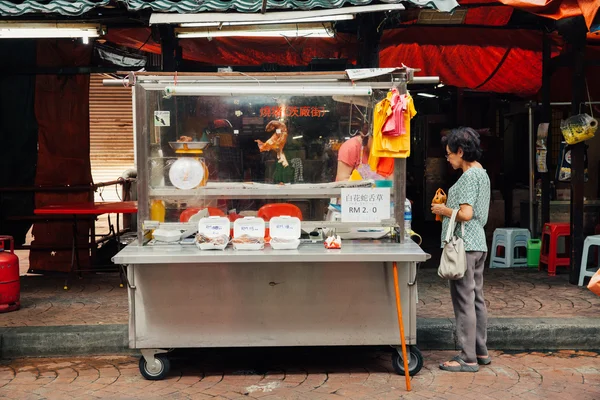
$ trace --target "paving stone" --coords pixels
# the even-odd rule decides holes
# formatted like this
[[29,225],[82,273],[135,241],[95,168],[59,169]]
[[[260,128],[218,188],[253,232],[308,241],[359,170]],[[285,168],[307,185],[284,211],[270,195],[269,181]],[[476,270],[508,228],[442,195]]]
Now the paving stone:
[[[284,399],[330,399],[334,400],[345,399],[377,400],[392,399],[500,400],[511,399],[572,399],[595,400],[600,398],[600,356],[593,352],[532,353],[507,354],[492,351],[493,366],[485,366],[477,373],[452,373],[439,370],[438,364],[452,356],[453,352],[425,351],[425,365],[420,374],[412,378],[412,393],[405,392],[404,378],[389,371],[387,354],[378,350],[367,351],[371,356],[351,358],[332,368],[329,355],[321,349],[308,349],[316,354],[306,359],[295,358],[295,365],[287,366],[289,357],[285,356],[268,358],[279,367],[266,378],[262,375],[240,376],[230,372],[242,369],[229,360],[220,371],[215,371],[214,357],[209,356],[191,366],[182,353],[171,361],[175,370],[166,380],[156,382],[146,381],[137,371],[137,357],[105,357],[1,360],[0,365],[2,376],[0,383],[0,397],[10,399],[165,399]],[[521,372],[532,370],[527,365],[540,364],[542,358],[544,367],[533,373]],[[51,377],[34,379],[39,370]],[[90,370],[96,371],[97,379],[90,383]],[[288,377],[295,380],[292,386],[283,384]],[[311,371],[305,376],[299,375],[298,370]],[[361,368],[367,369],[368,373],[356,373]]]

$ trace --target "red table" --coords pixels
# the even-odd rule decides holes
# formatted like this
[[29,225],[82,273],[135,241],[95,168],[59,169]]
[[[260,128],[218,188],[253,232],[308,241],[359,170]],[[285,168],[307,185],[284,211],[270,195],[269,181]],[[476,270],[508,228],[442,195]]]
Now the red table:
[[126,201],[124,202],[95,202],[59,204],[45,206],[34,210],[34,215],[69,215],[73,216],[73,239],[71,268],[68,276],[65,282],[65,290],[68,289],[68,285],[71,276],[75,271],[82,272],[80,267],[77,239],[78,230],[77,229],[77,216],[97,216],[105,214],[117,214],[117,230],[116,228],[117,243],[119,243],[118,236],[120,234],[119,219],[118,214],[128,214],[137,213],[137,201]]

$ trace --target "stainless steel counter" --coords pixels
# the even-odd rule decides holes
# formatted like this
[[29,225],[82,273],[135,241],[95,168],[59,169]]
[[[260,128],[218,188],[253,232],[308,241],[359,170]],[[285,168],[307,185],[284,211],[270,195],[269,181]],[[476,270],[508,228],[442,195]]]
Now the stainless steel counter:
[[202,251],[192,245],[138,246],[136,242],[126,247],[113,258],[114,262],[120,264],[169,264],[242,263],[323,262],[423,262],[429,259],[430,255],[426,253],[417,245],[413,242],[402,244],[379,241],[344,241],[342,249],[332,250],[325,249],[322,244],[301,244],[297,250],[273,250],[267,244],[263,250],[255,251],[245,251],[235,250],[230,247],[223,251]]

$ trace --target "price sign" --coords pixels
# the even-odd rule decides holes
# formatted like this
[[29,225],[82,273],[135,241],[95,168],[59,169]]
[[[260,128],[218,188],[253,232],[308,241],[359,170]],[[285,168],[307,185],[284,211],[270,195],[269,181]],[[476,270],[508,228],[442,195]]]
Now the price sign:
[[259,227],[254,225],[242,225],[244,226],[240,226],[240,229],[243,233],[248,234],[260,232],[263,230]]
[[342,222],[379,222],[390,218],[390,188],[346,188],[341,190],[341,200]]
[[296,227],[290,224],[284,224],[283,223],[275,225],[275,228],[281,231],[288,232],[294,232],[296,228]]
[[228,228],[222,225],[214,224],[209,224],[205,226],[207,236],[217,236],[226,235],[230,232],[228,232]]

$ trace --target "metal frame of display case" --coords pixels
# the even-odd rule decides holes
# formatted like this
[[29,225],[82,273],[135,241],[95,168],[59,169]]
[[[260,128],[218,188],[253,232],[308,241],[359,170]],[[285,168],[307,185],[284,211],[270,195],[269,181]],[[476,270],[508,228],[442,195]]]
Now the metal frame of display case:
[[[230,249],[214,252],[199,251],[195,246],[172,245],[143,247],[145,219],[150,215],[149,200],[155,198],[174,200],[202,196],[206,198],[311,199],[336,197],[342,193],[340,188],[314,188],[309,183],[279,187],[259,184],[254,187],[226,190],[216,184],[188,191],[166,188],[150,188],[149,173],[139,166],[147,166],[150,129],[145,90],[163,90],[168,86],[202,85],[236,87],[260,87],[263,92],[282,84],[304,87],[321,84],[343,88],[362,87],[386,90],[396,86],[403,93],[408,82],[437,83],[438,77],[416,78],[410,69],[403,68],[379,77],[350,81],[345,73],[249,74],[234,73],[216,74],[186,74],[148,73],[129,76],[129,83],[134,85],[134,106],[138,176],[138,242],[128,246],[113,258],[115,262],[128,265],[129,323],[129,343],[131,348],[141,349],[140,372],[148,379],[162,379],[169,371],[168,349],[202,347],[381,345],[399,346],[392,266],[398,264],[404,324],[410,349],[409,370],[412,375],[422,368],[423,358],[416,346],[417,264],[430,258],[418,245],[408,239],[405,243],[403,222],[406,175],[406,159],[396,159],[392,195],[395,202],[395,219],[374,223],[360,223],[360,226],[388,226],[397,229],[399,244],[388,240],[369,242],[345,241],[341,250],[328,250],[319,244],[303,245],[296,250],[239,251]],[[305,221],[302,228],[326,226],[335,228],[358,225],[338,222]],[[405,373],[400,351],[393,351],[392,363],[397,373]],[[163,223],[183,229],[191,224]]]

